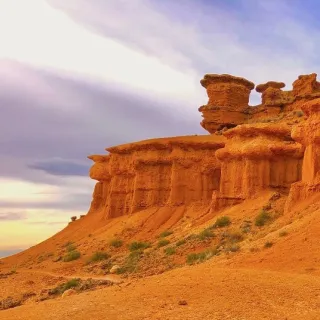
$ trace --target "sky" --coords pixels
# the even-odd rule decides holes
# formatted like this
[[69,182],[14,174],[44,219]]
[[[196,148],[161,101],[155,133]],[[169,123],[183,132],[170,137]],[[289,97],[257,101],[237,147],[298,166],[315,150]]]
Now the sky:
[[[44,240],[66,226],[71,216],[85,214],[89,207],[95,182],[87,176],[91,161],[86,158],[89,154],[103,154],[106,147],[129,142],[158,137],[206,133],[200,126],[201,116],[197,108],[207,102],[206,92],[199,82],[205,73],[227,73],[244,77],[257,84],[272,80],[285,82],[288,90],[298,75],[319,71],[320,23],[316,15],[320,7],[317,0],[143,0],[0,0],[0,251],[24,249]],[[252,105],[260,103],[260,95],[254,92],[249,100]]]

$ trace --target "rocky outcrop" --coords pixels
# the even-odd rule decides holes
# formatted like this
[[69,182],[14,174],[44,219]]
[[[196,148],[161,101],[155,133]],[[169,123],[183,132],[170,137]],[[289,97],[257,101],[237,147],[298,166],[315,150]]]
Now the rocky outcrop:
[[[316,80],[317,74],[301,75],[293,84],[293,90],[283,91],[285,83],[272,81],[258,85],[255,90],[262,94],[262,104],[253,108],[248,105],[250,93],[255,85],[246,79],[229,75],[206,74],[201,81],[202,86],[206,88],[209,99],[207,105],[198,108],[203,117],[202,126],[211,134],[206,136],[191,136],[148,140],[109,148],[107,155],[94,155],[89,157],[94,163],[90,171],[90,178],[97,180],[89,213],[100,212],[106,219],[127,215],[149,208],[188,206],[196,203],[210,205],[212,210],[217,210],[244,200],[257,197],[260,193],[273,190],[290,195],[287,204],[288,211],[295,202],[305,199],[320,190],[319,161],[320,151],[319,143],[320,129],[319,111],[320,107],[320,84]],[[306,122],[304,114],[308,117]]]
[[224,146],[224,137],[208,136],[182,137],[157,139],[108,148],[110,155],[94,155],[88,157],[95,162],[90,171],[91,178],[97,180],[89,213],[102,211],[105,218],[112,218],[133,213],[151,207],[188,205],[197,202],[210,204],[212,192],[219,188],[220,178],[220,164],[215,157],[215,151]]
[[233,127],[244,122],[246,119],[246,113],[245,111],[248,107],[250,92],[254,87],[254,83],[242,78],[224,74],[220,75],[216,74],[206,74],[201,81],[201,85],[206,88],[209,99],[207,105],[201,106],[199,110],[204,118],[200,125],[211,134],[225,127]]
[[260,193],[266,190],[288,190],[293,182],[300,181],[303,152],[301,145],[291,140],[290,135],[290,128],[283,126],[265,124],[257,125],[241,125],[224,133],[227,139],[225,147],[217,150],[216,155],[217,159],[221,161],[221,177],[219,190],[213,193],[212,205],[212,209],[216,210],[228,205],[236,204],[245,199],[254,198]]
[[286,206],[286,211],[288,211],[298,202],[306,199],[315,194],[320,192],[320,99],[316,99],[305,103],[302,107],[302,109],[308,118],[305,122],[294,127],[291,135],[294,140],[302,144],[305,148],[302,170],[302,180],[292,185]]

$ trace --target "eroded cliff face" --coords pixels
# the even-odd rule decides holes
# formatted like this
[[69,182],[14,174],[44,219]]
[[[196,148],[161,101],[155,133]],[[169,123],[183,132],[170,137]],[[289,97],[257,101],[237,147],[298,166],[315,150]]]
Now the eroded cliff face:
[[167,138],[150,140],[109,148],[109,155],[94,155],[88,157],[95,162],[90,171],[90,178],[97,180],[89,213],[100,211],[107,218],[112,218],[133,213],[151,207],[190,205],[194,203],[210,203],[213,190],[219,189],[220,179],[220,164],[215,157],[215,151],[224,146],[224,137],[208,136],[192,136],[188,137]]
[[302,178],[299,182],[292,184],[288,200],[286,206],[286,211],[290,211],[297,202],[307,199],[320,192],[320,112],[320,99],[316,99],[305,103],[302,107],[302,109],[308,118],[305,122],[294,127],[291,134],[294,140],[302,144],[305,148],[302,170]]
[[233,205],[243,200],[257,197],[259,193],[268,190],[272,190],[284,192],[288,191],[292,183],[301,179],[301,172],[303,152],[303,147],[299,144],[291,140],[289,127],[283,126],[264,124],[256,125],[241,125],[224,133],[227,139],[225,147],[218,150],[215,155],[221,163],[221,177],[219,190],[213,193],[212,209],[217,210],[229,205]]
[[257,86],[256,91],[262,94],[262,104],[254,107],[248,105],[250,93],[254,87],[253,83],[243,78],[226,75],[207,74],[201,81],[202,86],[206,88],[209,100],[207,105],[200,107],[203,117],[201,124],[210,134],[205,136],[190,136],[149,140],[108,148],[106,155],[95,155],[88,157],[95,162],[90,171],[90,178],[97,180],[89,213],[100,212],[105,219],[128,215],[149,208],[188,206],[195,204],[208,205],[212,212],[248,199],[256,198],[265,191],[276,191],[289,196],[285,210],[290,210],[295,203],[307,198],[320,191],[320,120],[319,115],[320,107],[320,84],[316,80],[317,74],[301,75],[294,83],[292,91],[283,91],[285,83],[272,81]]

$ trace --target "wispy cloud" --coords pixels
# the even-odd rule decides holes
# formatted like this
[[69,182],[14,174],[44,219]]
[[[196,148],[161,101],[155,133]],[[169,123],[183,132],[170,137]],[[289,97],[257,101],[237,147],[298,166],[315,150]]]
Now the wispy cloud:
[[27,219],[27,216],[25,212],[11,212],[1,213],[0,211],[0,221],[3,220],[10,221],[19,220],[23,220]]

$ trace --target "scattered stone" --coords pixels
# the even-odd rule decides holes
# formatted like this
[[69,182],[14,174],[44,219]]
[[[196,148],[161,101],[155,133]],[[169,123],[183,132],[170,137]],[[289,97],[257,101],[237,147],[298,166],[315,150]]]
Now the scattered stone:
[[70,296],[76,294],[76,290],[72,289],[70,289],[66,290],[62,295],[62,298],[66,298],[64,297]]
[[112,267],[109,272],[112,274],[116,273],[120,268],[120,266],[116,265],[112,266]]
[[180,305],[187,305],[188,304],[186,300],[181,300],[177,303]]

